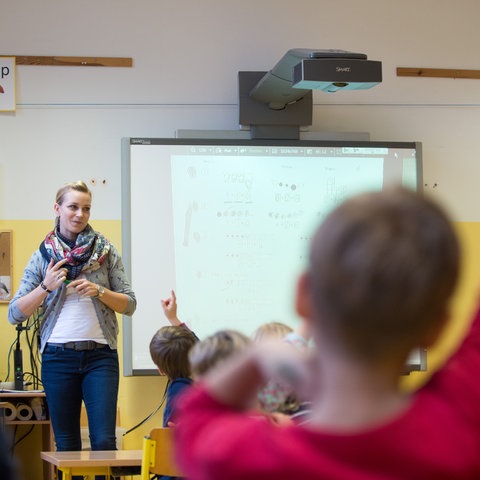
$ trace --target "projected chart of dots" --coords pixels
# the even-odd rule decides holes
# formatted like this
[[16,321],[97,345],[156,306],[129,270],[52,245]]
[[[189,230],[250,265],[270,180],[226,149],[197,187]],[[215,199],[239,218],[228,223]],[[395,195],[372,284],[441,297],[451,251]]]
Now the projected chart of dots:
[[[353,159],[290,159],[260,160],[256,157],[242,158],[242,164],[230,156],[205,157],[194,160],[177,158],[172,169],[172,188],[175,240],[175,260],[177,268],[177,289],[207,295],[213,292],[221,293],[221,301],[232,308],[230,315],[236,317],[248,316],[262,308],[273,311],[279,297],[287,297],[290,302],[291,282],[284,281],[294,277],[305,263],[305,254],[313,229],[332,207],[359,187],[359,177],[365,177],[366,184],[376,178],[381,182],[382,165]],[[273,299],[264,295],[265,290],[278,292]],[[316,162],[314,176],[311,167],[304,162]]]

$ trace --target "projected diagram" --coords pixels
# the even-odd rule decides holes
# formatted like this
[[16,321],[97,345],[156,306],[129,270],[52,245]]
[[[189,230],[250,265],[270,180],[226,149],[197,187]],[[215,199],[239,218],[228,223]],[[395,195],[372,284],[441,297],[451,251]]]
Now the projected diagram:
[[228,324],[224,327],[237,328],[253,315],[269,320],[285,321],[284,312],[292,309],[293,282],[305,261],[305,255],[313,229],[337,202],[363,188],[381,189],[383,180],[383,159],[333,158],[284,158],[260,159],[254,156],[239,160],[231,156],[208,156],[188,157],[176,156],[172,162],[172,195],[176,276],[176,288],[180,298],[183,292],[188,292],[189,302],[199,307],[189,320],[194,330],[208,328],[208,323],[218,326],[222,319],[212,318],[217,314],[202,298],[216,298],[217,309]]

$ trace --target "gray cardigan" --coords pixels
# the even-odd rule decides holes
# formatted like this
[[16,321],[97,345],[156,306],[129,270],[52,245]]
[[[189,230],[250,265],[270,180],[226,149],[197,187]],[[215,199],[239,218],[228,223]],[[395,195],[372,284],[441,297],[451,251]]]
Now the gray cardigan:
[[[121,313],[129,316],[133,314],[136,308],[136,297],[127,278],[121,256],[112,244],[106,260],[100,268],[92,272],[85,272],[85,276],[89,281],[105,287],[113,291],[125,294],[128,298],[127,308]],[[8,319],[10,323],[15,325],[24,321],[28,318],[18,309],[17,300],[35,289],[44,279],[48,263],[42,256],[38,249],[32,255],[25,269],[19,288],[9,304],[8,313]],[[43,311],[40,328],[40,351],[43,351],[57,320],[66,296],[66,284],[47,295],[41,307]],[[101,329],[111,349],[117,349],[117,337],[119,329],[116,313],[99,300],[94,298],[93,303]]]

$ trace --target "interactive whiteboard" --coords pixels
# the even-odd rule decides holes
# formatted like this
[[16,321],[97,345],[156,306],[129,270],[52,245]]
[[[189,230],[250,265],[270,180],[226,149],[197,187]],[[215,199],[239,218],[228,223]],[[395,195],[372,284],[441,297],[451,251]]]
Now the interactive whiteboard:
[[298,321],[292,306],[296,279],[305,265],[310,239],[315,228],[332,208],[344,199],[360,191],[381,189],[389,183],[401,183],[415,189],[421,188],[421,150],[418,143],[294,141],[129,138],[124,140],[122,173],[123,203],[122,210],[123,254],[138,301],[137,310],[133,317],[124,319],[124,362],[126,374],[143,375],[157,373],[149,354],[149,342],[155,331],[166,323],[159,299],[167,297],[174,288],[179,305],[178,316],[201,338],[219,329],[234,328],[250,335],[259,324],[276,320],[295,326]]

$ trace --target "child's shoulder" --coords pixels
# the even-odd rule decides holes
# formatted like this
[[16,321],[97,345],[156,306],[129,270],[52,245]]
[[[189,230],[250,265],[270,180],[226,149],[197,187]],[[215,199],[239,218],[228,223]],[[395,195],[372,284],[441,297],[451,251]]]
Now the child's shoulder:
[[182,377],[179,377],[171,379],[169,381],[168,389],[171,390],[180,390],[192,384],[193,382],[194,381],[190,378]]

